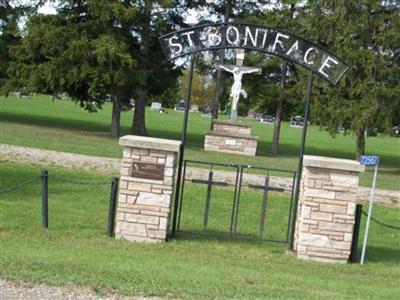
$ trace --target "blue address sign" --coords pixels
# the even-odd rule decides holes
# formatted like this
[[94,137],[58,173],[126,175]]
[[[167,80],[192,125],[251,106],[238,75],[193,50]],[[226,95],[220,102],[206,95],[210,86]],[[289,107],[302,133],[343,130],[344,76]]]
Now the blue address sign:
[[374,156],[364,155],[360,157],[360,162],[362,165],[373,166],[377,165],[379,161],[379,156]]

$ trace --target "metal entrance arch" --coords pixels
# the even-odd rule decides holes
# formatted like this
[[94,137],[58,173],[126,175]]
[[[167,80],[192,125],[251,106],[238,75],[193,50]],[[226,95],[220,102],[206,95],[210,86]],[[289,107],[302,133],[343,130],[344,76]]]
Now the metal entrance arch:
[[338,83],[350,67],[341,59],[327,50],[303,38],[279,29],[264,27],[259,25],[236,22],[208,24],[197,26],[164,35],[159,38],[164,53],[168,61],[191,54],[188,91],[187,95],[182,136],[177,178],[172,226],[172,237],[176,234],[179,203],[182,181],[182,171],[184,163],[184,152],[185,148],[189,107],[190,108],[193,73],[196,53],[209,50],[228,49],[245,49],[262,52],[284,58],[309,70],[304,119],[305,124],[303,128],[294,194],[294,199],[291,211],[289,238],[289,249],[293,249],[294,231],[296,219],[297,205],[305,144],[313,79],[315,74],[334,85]]

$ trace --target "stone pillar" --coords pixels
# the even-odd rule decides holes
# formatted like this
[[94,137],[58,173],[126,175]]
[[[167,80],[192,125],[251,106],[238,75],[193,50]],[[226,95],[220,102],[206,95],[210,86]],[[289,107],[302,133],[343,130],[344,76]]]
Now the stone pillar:
[[121,165],[118,204],[116,212],[116,225],[115,234],[116,238],[121,238],[132,241],[145,242],[161,242],[166,240],[170,215],[171,201],[174,181],[176,161],[181,142],[177,141],[128,135],[120,138],[119,144],[123,146],[123,156]]
[[357,161],[314,156],[304,156],[304,160],[301,183],[295,237],[295,248],[298,258],[330,262],[335,262],[344,263],[348,261],[350,253],[352,240],[352,236],[355,220],[355,210],[360,172],[364,171],[364,167]]

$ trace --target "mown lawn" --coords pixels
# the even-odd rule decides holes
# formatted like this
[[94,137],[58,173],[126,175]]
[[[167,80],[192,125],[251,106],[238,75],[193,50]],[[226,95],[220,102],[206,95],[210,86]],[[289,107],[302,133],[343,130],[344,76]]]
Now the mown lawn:
[[[14,96],[6,98],[0,96],[0,113],[1,143],[101,156],[112,157],[121,157],[121,151],[116,140],[109,136],[109,127],[111,115],[111,108],[109,104],[104,105],[104,109],[94,113],[88,113],[71,101],[61,100],[52,101],[49,96],[40,95],[25,99],[20,99]],[[269,167],[275,167],[296,170],[300,141],[301,129],[290,128],[289,123],[283,122],[281,133],[281,155],[273,156],[269,154],[270,144],[272,138],[273,126],[259,123],[253,120],[242,119],[244,123],[253,125],[253,134],[260,136],[257,157],[251,157],[203,151],[204,133],[210,128],[210,118],[201,117],[200,113],[191,113],[189,118],[188,139],[186,158],[229,163],[236,163]],[[367,153],[381,155],[381,164],[377,188],[399,189],[400,167],[400,139],[387,136],[368,137],[366,144]],[[306,154],[352,159],[355,157],[355,142],[352,135],[345,136],[339,135],[335,138],[330,137],[328,133],[315,126],[310,126],[307,139]],[[146,111],[147,128],[151,136],[179,140],[182,129],[183,114],[169,109],[167,114],[160,114],[150,110]],[[122,113],[122,134],[128,134],[131,126],[133,111]],[[361,185],[370,187],[372,178],[372,170],[361,175]]]
[[[88,186],[56,181],[54,176],[84,180],[107,182],[111,178],[100,174],[49,167],[49,230],[41,229],[40,204],[40,180],[16,192],[0,195],[0,277],[5,279],[54,285],[89,286],[99,293],[113,291],[124,294],[141,293],[149,295],[196,299],[215,298],[253,298],[346,299],[397,299],[400,294],[399,280],[400,276],[400,232],[372,224],[366,264],[362,266],[357,264],[339,265],[300,261],[293,256],[286,254],[287,245],[216,238],[203,238],[187,236],[162,244],[153,245],[137,244],[106,237],[109,184]],[[39,174],[39,167],[0,162],[0,191]],[[391,224],[399,225],[400,210],[374,206],[374,217]],[[203,199],[198,196],[200,187],[188,188],[184,199]],[[196,210],[195,205],[185,218],[186,226],[196,226],[196,220],[190,221]],[[214,199],[229,199],[223,191],[217,191]],[[282,211],[275,205],[276,214],[286,212],[285,204]],[[214,209],[213,220],[219,217],[218,209]],[[280,196],[271,194],[271,199],[278,201]]]

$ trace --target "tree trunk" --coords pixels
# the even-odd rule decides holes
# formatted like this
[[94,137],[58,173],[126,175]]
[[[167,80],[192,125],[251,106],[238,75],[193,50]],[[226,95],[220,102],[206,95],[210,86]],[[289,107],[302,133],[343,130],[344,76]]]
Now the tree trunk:
[[[212,114],[212,118],[213,120],[218,118],[219,102],[220,95],[221,93],[221,89],[222,73],[221,69],[218,69],[217,73],[216,82],[216,87],[213,102]],[[221,49],[219,58],[220,58],[219,62],[222,63],[223,63],[224,51],[225,50]]]
[[360,128],[355,132],[356,134],[356,159],[359,160],[360,156],[365,154],[365,128]]
[[114,100],[113,102],[112,111],[111,130],[111,133],[112,137],[119,137],[120,135],[120,117],[121,113],[120,106],[120,97],[117,95]]
[[[217,73],[216,84],[216,88],[214,97],[213,101],[212,118],[213,120],[218,118],[219,102],[220,104],[221,89],[223,78],[223,74],[221,69],[218,69]],[[230,0],[225,1],[224,23],[229,21],[230,9]],[[221,49],[220,51],[219,49],[219,63],[222,64],[224,63],[225,50]],[[211,130],[212,128],[212,123],[211,121]],[[224,46],[224,44],[221,45]]]
[[135,102],[135,108],[133,120],[132,127],[131,131],[133,135],[147,136],[147,132],[145,124],[145,113],[146,95],[146,91],[143,87],[139,87],[136,94],[137,94],[137,98]]
[[[271,148],[271,154],[275,155],[279,154],[279,147],[280,133],[282,117],[283,107],[284,95],[285,94],[281,93],[278,99],[276,110],[274,127],[274,131],[273,136]],[[287,61],[284,61],[281,67],[281,78],[280,83],[281,91],[283,91],[285,83],[287,71],[288,63]]]
[[144,3],[145,6],[144,11],[144,20],[143,27],[141,33],[141,41],[139,57],[138,64],[138,68],[141,72],[140,77],[141,75],[140,82],[136,90],[136,94],[137,98],[135,102],[135,110],[131,130],[132,134],[137,135],[147,135],[145,123],[145,106],[147,94],[147,86],[149,66],[149,43],[150,37],[151,15],[152,7],[153,3],[152,0],[145,0]]

